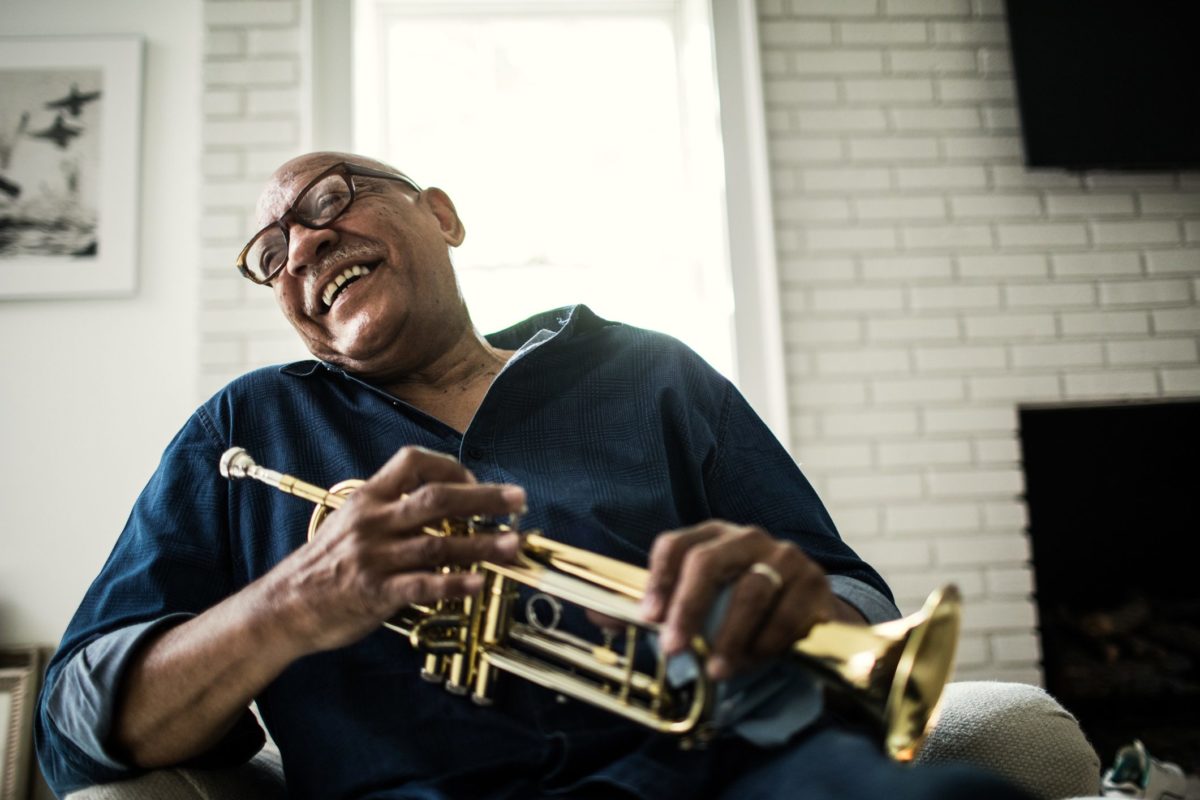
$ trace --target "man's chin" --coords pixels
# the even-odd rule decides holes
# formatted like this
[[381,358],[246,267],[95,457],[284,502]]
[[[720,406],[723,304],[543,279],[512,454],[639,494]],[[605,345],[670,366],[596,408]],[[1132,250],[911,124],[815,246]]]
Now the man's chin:
[[367,374],[372,372],[372,366],[387,359],[387,348],[385,342],[372,342],[366,336],[358,335],[356,336],[342,337],[330,343],[323,343],[317,346],[310,345],[309,350],[316,358],[355,374]]

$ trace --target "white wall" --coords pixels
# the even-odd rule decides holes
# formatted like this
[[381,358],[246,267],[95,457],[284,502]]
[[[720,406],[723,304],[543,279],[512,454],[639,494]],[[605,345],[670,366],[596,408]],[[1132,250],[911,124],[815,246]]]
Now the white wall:
[[146,42],[142,133],[139,289],[129,299],[0,302],[0,482],[4,516],[0,526],[0,644],[56,641],[120,531],[132,504],[166,444],[195,405],[199,206],[201,17],[200,0],[155,3],[142,0],[4,0],[0,7],[4,36],[41,35],[141,34]]
[[956,580],[966,598],[959,676],[1040,680],[1016,409],[1021,403],[1200,396],[1200,173],[1071,173],[1025,170],[1001,0],[760,0],[759,9],[794,449],[847,539],[883,572],[908,611],[938,582]]
[[199,330],[198,394],[205,397],[250,368],[310,357],[278,309],[270,290],[245,280],[231,266],[233,258],[251,235],[255,200],[267,177],[286,160],[307,150],[313,116],[309,113],[309,75],[313,64],[310,22],[314,0],[265,0],[261,2],[203,1],[204,21],[202,247]]

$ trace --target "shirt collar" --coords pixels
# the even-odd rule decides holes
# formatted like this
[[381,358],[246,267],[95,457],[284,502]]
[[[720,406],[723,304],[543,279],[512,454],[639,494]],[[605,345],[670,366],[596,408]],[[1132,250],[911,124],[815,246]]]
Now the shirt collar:
[[564,341],[574,336],[614,324],[599,317],[586,306],[579,304],[559,308],[540,313],[512,326],[486,336],[489,343],[501,349],[518,350],[543,331],[548,331],[552,337]]
[[[548,331],[553,339],[565,341],[575,336],[615,324],[598,316],[585,305],[579,304],[542,312],[512,326],[486,336],[489,343],[501,349],[518,350],[543,331]],[[294,362],[279,367],[281,373],[299,377],[309,377],[317,373],[321,367],[334,372],[343,373],[342,369],[326,362],[308,359]]]

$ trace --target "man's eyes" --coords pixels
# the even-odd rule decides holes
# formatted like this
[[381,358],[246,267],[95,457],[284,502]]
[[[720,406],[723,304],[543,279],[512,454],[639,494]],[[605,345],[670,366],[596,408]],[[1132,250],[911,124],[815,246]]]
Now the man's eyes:
[[315,207],[317,211],[325,211],[345,205],[350,193],[344,192],[331,192],[323,194],[317,198]]

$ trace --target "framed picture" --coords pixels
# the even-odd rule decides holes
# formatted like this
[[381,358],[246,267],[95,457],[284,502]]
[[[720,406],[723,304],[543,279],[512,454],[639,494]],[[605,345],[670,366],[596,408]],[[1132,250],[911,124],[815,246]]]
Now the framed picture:
[[40,682],[40,654],[34,647],[17,650],[0,650],[0,800],[24,800],[28,795],[32,763],[32,721],[33,707]]
[[136,287],[142,76],[142,38],[141,37],[0,38],[0,299],[131,295]]

